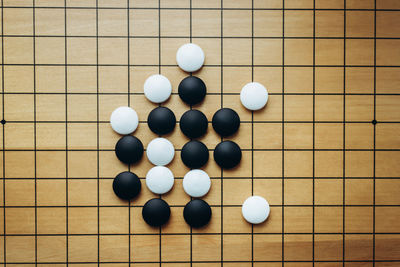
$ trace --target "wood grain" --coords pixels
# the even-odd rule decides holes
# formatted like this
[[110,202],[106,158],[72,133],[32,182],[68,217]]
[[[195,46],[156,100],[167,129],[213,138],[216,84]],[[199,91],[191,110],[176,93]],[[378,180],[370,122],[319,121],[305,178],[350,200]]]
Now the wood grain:
[[[273,267],[278,266],[400,266],[400,260],[400,134],[400,68],[400,7],[397,0],[225,0],[221,1],[199,0],[117,0],[113,1],[35,0],[25,1],[3,0],[1,12],[1,119],[5,120],[0,129],[0,266],[175,266],[241,266]],[[191,199],[183,192],[182,178],[189,169],[180,161],[180,149],[188,140],[177,127],[167,137],[177,149],[174,161],[169,165],[176,178],[173,190],[162,197],[171,205],[171,220],[160,229],[147,226],[141,217],[141,210],[146,201],[157,196],[148,190],[143,179],[152,166],[145,157],[138,163],[129,167],[118,161],[113,150],[119,137],[108,124],[110,113],[118,106],[129,105],[137,111],[141,122],[134,135],[141,139],[145,147],[155,136],[146,125],[147,114],[158,105],[148,102],[143,94],[143,83],[148,76],[159,72],[169,78],[173,86],[173,95],[163,105],[173,110],[178,120],[188,108],[177,96],[178,83],[187,75],[176,66],[175,53],[179,46],[190,41],[199,44],[206,53],[205,67],[193,74],[206,81],[208,93],[204,102],[193,107],[204,112],[208,119],[221,107],[231,107],[239,113],[242,122],[239,132],[228,139],[237,142],[243,150],[242,162],[236,169],[222,171],[213,160],[212,151],[221,140],[210,124],[207,134],[199,139],[210,148],[210,160],[203,169],[212,177],[212,189],[204,199],[213,207],[211,223],[202,229],[191,229],[182,217],[183,206]],[[142,193],[129,203],[116,198],[112,190],[112,179],[120,172],[129,169],[142,178]],[[241,203],[252,194],[264,196],[271,204],[271,215],[264,224],[251,226],[241,217]],[[241,87],[252,80],[265,84],[270,94],[267,107],[252,114],[241,105],[239,95]]]

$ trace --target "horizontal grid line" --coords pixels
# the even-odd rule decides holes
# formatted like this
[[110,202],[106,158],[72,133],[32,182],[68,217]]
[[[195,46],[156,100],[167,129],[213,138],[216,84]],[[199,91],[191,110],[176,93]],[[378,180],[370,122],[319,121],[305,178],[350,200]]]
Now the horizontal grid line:
[[[160,67],[179,67],[175,64],[164,64],[160,65],[156,64],[98,64],[92,63],[93,64],[66,63],[35,63],[37,64],[29,63],[2,63],[1,66],[61,66],[65,67],[71,66],[98,67],[96,66],[103,67]],[[289,68],[291,67],[296,68],[307,67],[311,68],[316,67],[323,67],[330,68],[328,67],[341,68],[345,67],[348,68],[399,68],[400,65],[364,65],[357,65],[323,64],[319,64],[315,65],[309,64],[287,64],[289,65],[281,64],[255,64],[253,66],[254,68],[265,67],[274,67],[283,68],[281,67]],[[251,68],[252,65],[246,64],[223,64],[225,65],[217,64],[204,64],[203,67],[239,67]]]
[[[289,121],[275,120],[271,121],[259,120],[254,120],[253,123],[276,123],[280,124],[285,123],[291,123],[304,124],[308,123],[325,124],[329,124],[333,123],[334,124],[339,124],[344,122],[342,121]],[[80,120],[71,120],[67,121],[63,120],[64,121],[58,120],[53,120],[43,121],[37,120],[36,122],[37,124],[44,123],[72,123],[70,124],[77,123],[91,123],[98,124],[96,123],[104,124],[108,124],[111,122],[107,121],[96,121],[86,120],[88,121]],[[8,123],[32,123],[35,121],[25,120],[20,120],[16,121],[10,120],[6,120],[8,125]],[[368,120],[369,121],[346,121],[346,123],[351,124],[364,124],[366,123],[371,124],[372,122]],[[376,123],[380,124],[384,123],[395,124],[400,123],[400,121],[379,121]],[[249,121],[241,121],[241,123],[247,123],[249,124],[253,122]],[[147,121],[139,121],[139,123],[147,123]],[[209,124],[213,122],[209,121],[208,121]],[[179,123],[179,121],[176,122]]]
[[[239,260],[229,261],[231,260],[215,261],[195,261],[197,260],[189,261],[130,261],[132,262],[124,261],[112,261],[78,262],[69,261],[68,264],[99,264],[99,263],[104,264],[125,264],[134,263],[143,264],[166,263],[225,263],[252,263],[250,262],[259,263],[308,263],[316,262],[319,263],[339,263],[350,262],[359,263],[380,262],[384,263],[389,262],[400,262],[400,259],[393,259],[389,260],[313,260],[285,260],[281,261],[275,260],[277,261],[271,260],[267,261],[253,260],[254,261],[249,260],[247,261]],[[67,264],[66,262],[38,262],[11,262],[7,261],[7,264],[19,264],[23,265],[30,264]],[[1,265],[4,262],[0,262]]]
[[[71,9],[75,9],[112,10],[165,10],[201,10],[215,10],[219,11],[224,10],[234,10],[251,11],[253,8],[226,8],[228,7],[220,8],[212,8],[190,7],[128,7],[98,7],[92,6],[94,7],[86,6],[88,7],[76,6],[59,7],[55,6],[35,6],[36,9]],[[282,10],[289,11],[342,11],[375,11],[375,9],[361,9],[349,8],[347,9],[333,8],[288,8],[254,8],[254,11],[284,11]],[[34,6],[4,6],[1,8],[7,9],[11,9],[15,8],[20,9],[32,9]],[[400,9],[391,9],[383,8],[381,9],[376,9],[377,12],[382,11],[392,12],[396,12],[400,11]]]
[[[319,151],[324,152],[322,151],[331,152],[338,151],[357,152],[361,152],[366,151],[364,152],[383,151],[381,152],[388,151],[400,151],[400,149],[377,149],[379,148],[373,149],[354,149],[350,148],[346,149],[322,149],[324,148],[319,149],[315,148],[315,149],[310,148],[310,149],[291,148],[281,149],[267,149],[269,148],[261,149],[241,148],[241,151],[249,152],[250,151],[256,151],[260,152],[269,151],[293,151],[306,152]],[[46,152],[58,152],[62,151],[83,152],[97,152],[95,151],[106,152],[115,151],[115,149],[0,149],[0,151],[13,152],[33,152],[37,151]],[[175,148],[175,151],[182,151],[182,149]],[[213,151],[216,149],[208,148],[208,151]],[[146,148],[143,150],[146,151]],[[7,147],[7,142],[6,145]]]
[[[61,92],[28,92],[9,91],[1,94],[8,95],[56,95],[98,95],[140,95],[144,96],[145,94],[141,92],[112,92],[114,93],[108,92],[101,92],[97,93],[93,92],[69,92],[65,93]],[[400,93],[316,93],[306,92],[302,93],[292,92],[288,92],[282,93],[274,92],[272,93],[267,93],[270,95],[281,95],[279,96],[286,95],[296,95],[300,96],[307,95],[313,96],[314,95],[319,96],[317,95],[326,96],[384,96],[400,96]],[[218,92],[209,92],[205,95],[240,95],[240,93],[231,92],[227,92],[222,94]],[[171,95],[180,95],[177,93],[172,91]],[[102,90],[108,90],[106,88]],[[325,90],[321,88],[320,90]]]
[[[126,202],[126,205],[99,205],[101,206],[93,205],[67,205],[69,206],[61,205],[50,206],[42,205],[38,205],[24,206],[0,205],[0,208],[95,208],[99,207],[110,208],[110,207],[114,208],[121,207],[125,208],[129,205]],[[326,204],[313,204],[315,205],[309,204],[310,205],[304,204],[297,204],[299,205],[291,204],[286,204],[282,205],[276,204],[270,204],[270,207],[373,207],[373,204],[357,204],[359,205],[346,204],[342,205],[338,204],[334,204],[330,205]],[[243,206],[240,204],[226,204],[222,205],[210,204],[211,207],[219,208],[221,207],[240,208]],[[376,204],[375,207],[400,207],[400,204]],[[135,205],[131,204],[131,207],[140,208],[145,205]],[[171,204],[170,207],[185,207],[185,205],[175,205]]]
[[[274,176],[269,177],[264,177],[260,176],[252,178],[257,180],[263,180],[272,179],[279,180],[283,179],[287,180],[306,179],[304,180],[311,179],[312,181],[313,177],[312,176],[306,177],[272,177]],[[38,180],[64,180],[68,178],[62,177],[37,177]],[[97,179],[97,177],[68,177],[69,180],[86,180]],[[19,177],[21,178],[15,177],[9,177],[11,178],[5,177],[7,178],[0,178],[6,180],[32,180],[35,178]],[[316,179],[324,180],[328,179],[333,180],[339,179],[343,179],[343,177],[337,177],[315,176]],[[247,177],[231,177],[223,175],[223,179],[227,180],[242,179],[252,179]],[[352,179],[354,180],[373,179],[373,176],[369,177],[345,177],[347,180]],[[379,177],[379,176],[374,178],[383,180],[387,179],[392,180],[400,179],[400,177],[383,177],[385,176]],[[116,177],[100,177],[99,180],[110,180]],[[222,178],[219,176],[210,176],[210,179],[220,180]],[[177,180],[182,180],[184,177],[173,177]],[[144,180],[146,177],[140,177],[138,178]]]
[[[67,234],[8,234],[0,234],[0,236],[26,237],[41,236],[159,236],[159,233],[112,233],[88,234],[71,233]],[[203,236],[201,235],[216,236],[222,235],[219,232],[199,233],[193,232],[192,235]],[[284,232],[283,235],[312,235],[312,232]],[[184,233],[167,233],[163,232],[163,235],[172,236],[190,236],[191,234],[190,232]],[[231,232],[222,232],[223,235],[251,235],[251,232],[237,232],[239,233]],[[262,232],[254,232],[253,235],[282,235],[282,232],[269,232],[271,233],[266,232],[260,233]],[[315,232],[316,235],[342,235],[342,232]],[[345,232],[344,235],[373,235],[373,233],[365,233],[351,232],[349,233]],[[379,232],[375,234],[382,235],[400,235],[400,232],[395,233],[389,232],[379,233]]]
[[[346,37],[338,36],[334,37],[330,36],[319,36],[315,37],[309,36],[254,36],[253,38],[249,36],[192,36],[192,39],[250,39],[279,39],[277,40],[286,39],[314,40],[313,39],[320,40],[318,39],[325,40],[364,40],[400,40],[400,36],[398,37],[367,37],[369,36],[361,37]],[[183,36],[163,35],[159,37],[158,35],[151,36],[139,35],[104,35],[102,36],[98,36],[99,39],[103,38],[106,39],[113,38],[120,39],[124,39],[128,38],[133,39],[172,39],[190,39],[190,36]],[[26,35],[21,34],[19,35],[13,34],[15,35],[1,35],[5,38],[68,38],[90,38],[97,39],[97,36],[93,35]]]

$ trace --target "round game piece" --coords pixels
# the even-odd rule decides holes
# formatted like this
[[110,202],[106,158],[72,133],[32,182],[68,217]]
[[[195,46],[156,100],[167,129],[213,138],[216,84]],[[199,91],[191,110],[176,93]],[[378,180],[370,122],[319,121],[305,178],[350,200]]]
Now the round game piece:
[[122,172],[115,177],[113,181],[113,189],[116,195],[120,198],[125,200],[129,200],[135,197],[140,193],[141,189],[141,184],[140,180],[137,175],[131,172],[127,171],[123,172]]
[[175,150],[172,143],[168,140],[164,138],[155,138],[149,143],[147,147],[146,154],[150,162],[155,165],[160,166],[166,165],[170,163],[173,159],[175,154]]
[[220,136],[224,137],[232,135],[239,129],[240,123],[240,118],[238,114],[233,110],[229,108],[223,108],[219,110],[213,115],[212,121],[212,125],[214,129]]
[[154,193],[157,194],[162,194],[166,193],[172,189],[174,182],[174,176],[172,172],[166,167],[162,166],[155,166],[147,172],[146,179],[146,184],[149,190]]
[[119,140],[116,144],[115,149],[115,153],[118,159],[124,163],[129,164],[135,163],[139,161],[142,157],[144,149],[143,146],[142,142],[137,138],[133,136],[129,135],[128,135],[119,139]]
[[191,140],[193,141],[190,141],[184,145],[181,151],[181,158],[183,162],[187,167],[192,169],[196,169],[200,168],[206,164],[209,158],[209,152],[207,147],[202,142],[195,140]]
[[120,134],[125,135],[130,134],[136,130],[138,126],[139,121],[138,118],[136,111],[129,107],[125,106],[123,106],[116,108],[112,113],[110,119],[111,126],[114,131]]
[[240,147],[234,142],[232,141],[223,141],[217,145],[214,151],[214,158],[217,164],[222,168],[226,169],[230,169],[238,165],[241,159],[242,155]]
[[258,110],[264,107],[266,104],[268,100],[268,92],[266,88],[261,84],[257,82],[253,82],[246,84],[242,89],[240,94],[240,98],[241,102],[247,109],[252,110]]
[[163,135],[172,132],[176,124],[176,118],[174,114],[169,108],[165,107],[157,107],[150,112],[147,119],[149,128],[155,133],[159,135]]
[[172,90],[172,86],[169,80],[165,76],[158,74],[151,76],[147,78],[144,84],[144,93],[147,99],[152,102],[155,103],[161,103],[165,101],[170,97]]
[[185,220],[187,224],[188,224],[192,227],[197,228],[204,226],[209,222],[211,218],[212,212],[211,208],[208,203],[203,200],[199,199],[194,199],[187,203],[184,209],[183,214]]
[[242,214],[246,221],[247,221],[252,224],[258,224],[264,222],[268,217],[270,212],[270,208],[269,204],[265,198],[258,196],[251,196],[245,200],[242,206]]
[[189,110],[185,112],[182,116],[180,120],[180,128],[181,130],[187,137],[192,138],[197,138],[205,134],[207,130],[208,125],[208,121],[207,118],[201,111],[193,109],[194,110]]
[[178,49],[176,56],[176,60],[178,64],[181,69],[187,72],[194,72],[200,69],[203,65],[205,58],[204,52],[203,51],[200,46],[197,45],[192,43],[188,43],[183,45]]
[[204,82],[199,78],[194,76],[188,76],[181,81],[178,88],[178,92],[181,99],[186,103],[190,105],[194,105],[199,103],[203,100],[206,95],[206,86]]
[[169,220],[170,216],[170,208],[167,202],[159,198],[153,198],[145,203],[142,210],[142,216],[146,223],[150,225],[151,226],[157,227],[161,226],[167,222]]
[[189,196],[194,197],[202,197],[207,194],[210,189],[211,185],[211,181],[209,175],[205,172],[204,171],[199,169],[195,169],[188,172],[184,177],[183,182],[183,186],[184,190]]

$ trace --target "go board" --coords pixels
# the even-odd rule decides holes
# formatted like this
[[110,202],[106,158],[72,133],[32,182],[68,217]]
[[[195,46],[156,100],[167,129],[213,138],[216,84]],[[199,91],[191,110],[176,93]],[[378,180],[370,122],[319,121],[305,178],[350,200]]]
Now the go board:
[[[400,266],[400,90],[400,2],[395,0],[161,0],[2,0],[1,19],[1,99],[2,123],[1,127],[0,266],[132,266],[136,267],[173,266],[230,266],[293,266]],[[152,165],[145,158],[139,163],[129,167],[118,162],[113,150],[119,136],[112,131],[108,121],[112,110],[121,105],[129,105],[139,113],[140,125],[134,134],[146,145],[156,136],[147,128],[146,117],[155,106],[143,96],[143,84],[148,75],[160,73],[168,77],[173,84],[173,95],[164,105],[173,110],[178,119],[189,108],[178,98],[177,85],[187,75],[176,66],[175,54],[179,46],[190,41],[199,44],[206,53],[205,66],[195,74],[206,82],[208,92],[204,102],[193,107],[204,112],[209,119],[222,106],[237,110],[242,122],[239,132],[231,138],[244,149],[240,167],[222,172],[211,158],[204,169],[212,178],[212,189],[204,199],[211,205],[213,214],[209,225],[200,229],[190,229],[182,217],[183,206],[191,199],[183,192],[182,178],[188,170],[180,159],[180,149],[188,140],[177,127],[167,138],[176,146],[176,158],[169,166],[176,176],[174,189],[163,197],[171,206],[171,220],[162,228],[149,228],[141,218],[141,208],[146,201],[154,197],[144,186],[140,196],[129,203],[119,200],[112,191],[112,179],[120,172],[129,169],[143,178]],[[271,214],[266,223],[252,227],[241,217],[241,203],[252,194],[264,196],[271,203]],[[241,87],[252,80],[260,82],[268,88],[270,95],[267,107],[253,114],[241,106],[239,96]],[[221,138],[209,127],[208,133],[201,139],[212,151]]]

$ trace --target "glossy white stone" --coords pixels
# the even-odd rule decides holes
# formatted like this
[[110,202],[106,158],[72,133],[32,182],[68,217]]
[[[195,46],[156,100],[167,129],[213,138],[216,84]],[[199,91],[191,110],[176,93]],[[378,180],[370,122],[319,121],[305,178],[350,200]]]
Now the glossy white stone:
[[173,160],[175,153],[174,147],[172,143],[168,140],[164,138],[155,138],[149,143],[147,147],[146,152],[147,157],[151,163],[157,166],[163,166],[168,164]]
[[172,86],[168,78],[162,75],[158,74],[151,76],[147,78],[144,84],[144,93],[147,99],[152,102],[155,103],[161,103],[165,101],[170,97],[172,90]]
[[136,111],[129,107],[125,106],[123,106],[116,108],[112,113],[110,119],[110,123],[113,130],[120,134],[125,135],[131,134],[133,132],[137,129],[139,120]]
[[150,191],[156,194],[162,194],[166,193],[171,190],[174,184],[174,176],[172,172],[169,168],[162,166],[155,166],[147,172],[146,179],[146,185]]
[[253,82],[246,84],[242,89],[240,95],[240,99],[243,106],[250,110],[254,110],[253,111],[261,109],[265,106],[268,100],[268,92],[266,88],[261,84],[257,82]]
[[184,190],[189,196],[194,197],[201,197],[207,194],[210,189],[211,185],[211,181],[209,175],[204,171],[199,169],[195,169],[190,171],[184,176],[183,182],[183,186]]
[[177,63],[181,69],[187,72],[194,72],[198,70],[203,66],[205,58],[205,55],[203,51],[200,46],[197,45],[192,43],[188,43],[183,45],[178,49],[176,56],[176,59]]
[[252,224],[258,224],[264,222],[268,217],[270,212],[270,208],[269,204],[265,198],[258,196],[251,196],[245,200],[242,206],[242,214],[246,221],[247,221]]

